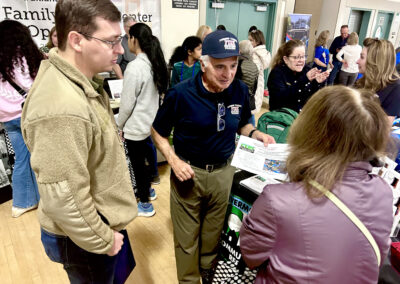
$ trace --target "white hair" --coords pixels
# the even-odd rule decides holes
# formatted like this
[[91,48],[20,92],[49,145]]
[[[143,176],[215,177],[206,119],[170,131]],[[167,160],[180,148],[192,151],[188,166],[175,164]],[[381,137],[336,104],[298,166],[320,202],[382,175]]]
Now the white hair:
[[203,63],[205,67],[207,66],[210,61],[209,55],[201,55],[200,59]]

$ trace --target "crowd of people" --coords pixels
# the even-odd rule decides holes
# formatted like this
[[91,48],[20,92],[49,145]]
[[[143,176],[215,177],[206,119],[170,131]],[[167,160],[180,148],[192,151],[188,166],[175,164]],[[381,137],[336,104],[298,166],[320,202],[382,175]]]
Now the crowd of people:
[[[379,260],[388,253],[392,220],[392,196],[390,187],[378,176],[371,175],[371,162],[386,153],[392,120],[400,115],[400,82],[396,67],[396,54],[391,42],[381,39],[366,38],[360,47],[357,33],[350,34],[345,24],[328,49],[331,32],[327,30],[321,32],[316,41],[314,58],[307,65],[306,46],[302,40],[290,40],[282,44],[274,56],[267,50],[263,32],[252,26],[246,40],[241,41],[221,24],[215,31],[205,24],[176,48],[167,64],[159,41],[149,26],[128,16],[123,18],[125,36],[121,36],[121,14],[110,0],[86,1],[58,0],[55,13],[55,27],[51,30],[48,43],[39,50],[26,27],[15,20],[0,21],[0,36],[8,44],[0,45],[0,120],[9,134],[16,156],[12,180],[13,195],[12,216],[17,217],[37,207],[43,244],[49,259],[63,264],[71,283],[112,283],[118,255],[128,240],[125,228],[137,216],[150,217],[157,213],[151,201],[158,197],[151,185],[159,183],[155,144],[171,166],[170,201],[178,282],[186,283],[212,283],[219,240],[225,218],[235,168],[230,165],[235,146],[236,133],[262,141],[266,147],[275,141],[273,137],[256,129],[255,114],[260,112],[267,84],[270,111],[288,108],[299,113],[290,131],[288,141],[291,151],[286,164],[290,182],[266,187],[243,222],[240,240],[243,257],[250,268],[258,268],[256,283],[324,282],[329,283],[375,283],[378,277]],[[117,77],[124,79],[118,116],[115,121],[102,80],[97,73],[114,71]],[[341,199],[365,225],[380,249],[376,253],[357,227],[326,198],[330,193]],[[135,176],[137,192],[135,197],[122,144],[126,145]],[[265,71],[269,68],[270,73],[265,83]]]

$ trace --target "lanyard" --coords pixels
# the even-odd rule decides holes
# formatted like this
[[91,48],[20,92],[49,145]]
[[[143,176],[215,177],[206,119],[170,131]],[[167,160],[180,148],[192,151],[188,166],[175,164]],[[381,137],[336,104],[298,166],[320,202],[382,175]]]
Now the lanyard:
[[[180,82],[183,81],[183,73],[184,65],[184,61],[182,61],[181,70],[180,78]],[[195,66],[197,64],[197,60],[193,65],[192,70],[192,77],[194,76]]]

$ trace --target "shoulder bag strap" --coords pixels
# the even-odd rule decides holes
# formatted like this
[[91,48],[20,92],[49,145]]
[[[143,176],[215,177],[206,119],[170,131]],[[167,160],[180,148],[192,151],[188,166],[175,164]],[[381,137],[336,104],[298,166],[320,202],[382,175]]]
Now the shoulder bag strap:
[[378,266],[379,267],[381,263],[381,257],[379,249],[377,244],[375,240],[369,231],[358,217],[333,193],[314,180],[312,180],[308,182],[321,192],[328,198],[347,216],[358,228],[365,236],[370,243],[376,255]]
[[24,90],[12,80],[7,76],[3,76],[8,82],[21,96],[25,97],[26,93],[26,91]]

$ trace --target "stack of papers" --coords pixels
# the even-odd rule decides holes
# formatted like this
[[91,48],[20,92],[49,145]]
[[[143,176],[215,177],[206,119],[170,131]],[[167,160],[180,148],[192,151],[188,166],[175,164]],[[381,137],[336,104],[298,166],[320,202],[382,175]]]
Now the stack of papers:
[[260,195],[262,192],[265,186],[271,184],[277,184],[281,183],[281,182],[272,178],[259,176],[260,175],[256,175],[249,178],[240,181],[240,185],[241,185],[258,195]]

